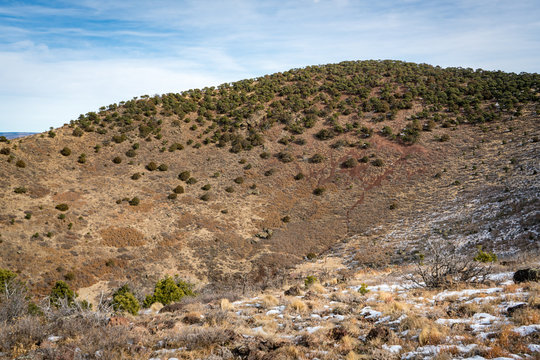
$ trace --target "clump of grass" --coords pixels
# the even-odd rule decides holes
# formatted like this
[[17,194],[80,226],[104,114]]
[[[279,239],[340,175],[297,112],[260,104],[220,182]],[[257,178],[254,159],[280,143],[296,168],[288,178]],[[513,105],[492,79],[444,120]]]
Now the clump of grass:
[[185,192],[183,191],[185,191],[183,186],[179,185],[173,189],[173,192],[176,194],[181,194]]
[[189,171],[182,171],[178,176],[179,179],[185,182],[191,177],[191,175]]
[[63,203],[56,205],[55,208],[60,211],[67,211],[69,208],[68,204],[64,203]]
[[318,187],[314,189],[313,192],[314,195],[319,196],[323,195],[325,191],[325,188],[321,187]]

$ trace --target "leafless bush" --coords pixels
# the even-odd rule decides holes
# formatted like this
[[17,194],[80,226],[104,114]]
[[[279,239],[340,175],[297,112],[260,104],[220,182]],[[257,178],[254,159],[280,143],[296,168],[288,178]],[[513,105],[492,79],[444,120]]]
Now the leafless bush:
[[470,283],[475,282],[480,283],[485,281],[492,270],[492,265],[479,262],[474,260],[475,253],[463,253],[468,250],[458,248],[454,245],[449,243],[445,244],[439,241],[428,241],[426,252],[430,255],[419,254],[415,271],[406,278],[419,286],[430,288],[442,288],[449,287],[458,283]]
[[30,316],[27,315],[10,322],[4,322],[0,323],[0,350],[3,352],[15,354],[24,353],[35,345],[45,339],[48,334],[46,325],[43,325],[38,317]]
[[213,327],[204,328],[198,327],[189,327],[185,328],[173,338],[171,338],[166,341],[168,346],[185,346],[188,350],[201,349],[206,348],[211,346],[224,345],[231,342],[236,338],[236,334],[231,330]]
[[17,282],[7,282],[4,291],[0,293],[0,323],[5,322],[10,323],[15,319],[28,313],[28,309],[27,290],[23,285]]

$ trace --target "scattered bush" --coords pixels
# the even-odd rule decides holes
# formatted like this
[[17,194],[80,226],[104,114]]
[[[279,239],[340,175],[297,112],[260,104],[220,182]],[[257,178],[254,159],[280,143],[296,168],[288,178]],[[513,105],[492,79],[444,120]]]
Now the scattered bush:
[[9,270],[0,268],[0,292],[5,291],[6,287],[6,285],[10,283],[17,275]]
[[475,261],[483,263],[492,263],[497,261],[497,255],[493,253],[484,252],[481,246],[478,246],[478,251],[475,257],[474,258]]
[[137,172],[138,173],[134,173],[131,177],[132,180],[137,180],[141,177],[141,173]]
[[27,189],[24,187],[16,187],[14,190],[15,193],[18,194],[23,194],[27,192]]
[[284,163],[288,163],[293,161],[294,159],[293,155],[287,152],[279,152],[277,156],[280,161]]
[[235,191],[233,187],[231,186],[228,187],[227,188],[226,186],[225,191],[229,193],[233,193]]
[[77,161],[82,164],[86,163],[87,157],[86,159],[86,155],[87,154],[83,153],[81,154],[80,154]]
[[200,188],[203,189],[201,190],[207,191],[211,189],[211,185],[210,184],[206,184]]
[[189,171],[182,171],[178,176],[179,179],[185,182],[186,181],[190,178],[191,175]]
[[286,223],[290,222],[290,216],[287,215],[281,218],[282,223],[283,222]]
[[192,177],[190,177],[186,182],[186,184],[191,184],[189,185],[197,183],[198,181],[196,178]]
[[167,198],[170,200],[172,200],[177,199],[177,195],[176,193],[173,193],[169,194]]
[[56,205],[55,208],[60,211],[66,211],[70,208],[69,207],[67,204],[63,203]]
[[15,165],[20,168],[24,168],[26,167],[26,163],[22,160],[18,160]]
[[294,177],[294,179],[298,181],[298,180],[302,180],[305,177],[303,173],[299,172],[301,173],[296,174]]
[[9,155],[11,152],[9,148],[3,147],[5,148],[0,149],[0,154],[5,155]]
[[259,156],[263,159],[268,159],[270,157],[270,153],[268,152],[262,152]]
[[168,276],[158,281],[155,286],[154,291],[152,295],[147,295],[143,304],[144,307],[146,308],[152,305],[153,303],[158,302],[164,305],[166,305],[172,302],[177,302],[185,296],[193,296],[194,294],[192,289],[192,285],[186,282],[177,279],[176,281],[172,278]]
[[112,137],[112,141],[116,143],[121,143],[127,139],[126,135],[124,134],[120,134],[122,135],[115,135]]
[[158,170],[164,172],[162,171],[166,171],[168,170],[168,166],[165,164],[160,164],[158,168]]
[[344,168],[353,168],[357,166],[358,165],[358,161],[354,158],[349,158],[341,164],[341,167]]
[[378,167],[382,167],[384,164],[383,160],[381,159],[375,159],[370,163],[374,166]]
[[173,189],[173,192],[176,194],[180,194],[184,193],[184,187],[180,185],[179,185]]
[[129,201],[129,205],[134,206],[136,206],[140,204],[140,199],[138,197],[134,197],[130,200]]
[[65,300],[69,306],[73,305],[76,295],[69,287],[64,281],[57,281],[50,293],[49,298],[50,304],[58,308],[60,305],[62,300]]
[[84,133],[83,130],[78,127],[77,127],[73,130],[72,135],[76,137],[81,137],[83,134]]
[[118,155],[117,157],[113,158],[112,162],[116,164],[120,164],[122,161],[122,157],[121,159]]
[[129,313],[133,315],[136,315],[140,309],[140,305],[138,301],[132,292],[127,284],[121,287],[114,293],[112,297],[112,301],[113,309],[116,311]]
[[67,148],[69,147],[64,147],[60,152],[63,156],[67,156],[71,155],[71,149]]
[[128,157],[132,158],[136,156],[137,154],[135,150],[133,149],[128,150],[125,154]]
[[319,196],[323,195],[323,194],[325,191],[325,189],[321,187],[318,187],[314,189],[313,192],[314,195]]
[[146,169],[149,171],[153,171],[157,170],[158,167],[156,163],[155,162],[151,162],[146,165]]
[[363,157],[359,159],[359,162],[363,163],[367,163],[369,162],[369,158],[367,156],[363,156]]
[[264,176],[272,176],[276,171],[277,170],[273,168],[268,170],[264,173]]
[[315,137],[320,140],[327,140],[332,138],[336,135],[335,134],[332,130],[326,129],[321,129],[320,131],[315,134]]
[[308,275],[304,280],[304,284],[306,288],[308,288],[312,285],[318,282],[318,278],[312,275]]
[[200,198],[201,200],[206,201],[210,200],[210,194],[208,193],[206,193],[200,196]]
[[325,159],[323,155],[316,153],[318,154],[314,154],[309,160],[310,163],[322,163]]
[[243,184],[244,180],[244,178],[242,177],[238,177],[233,180],[233,181],[238,184]]
[[362,295],[366,295],[370,290],[369,290],[367,285],[363,283],[362,283],[359,289],[358,288],[358,292]]

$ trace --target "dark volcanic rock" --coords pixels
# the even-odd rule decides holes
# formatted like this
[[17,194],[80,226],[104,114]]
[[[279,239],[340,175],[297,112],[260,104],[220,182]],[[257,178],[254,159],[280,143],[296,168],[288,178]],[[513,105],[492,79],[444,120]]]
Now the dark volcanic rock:
[[530,281],[540,281],[540,269],[534,269],[528,268],[530,269],[522,269],[515,272],[513,276],[513,281],[516,283],[520,283]]

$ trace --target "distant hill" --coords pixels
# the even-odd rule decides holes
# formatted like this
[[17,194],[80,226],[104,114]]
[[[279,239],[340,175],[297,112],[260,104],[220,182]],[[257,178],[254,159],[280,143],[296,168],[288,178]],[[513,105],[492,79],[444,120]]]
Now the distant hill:
[[379,267],[409,262],[424,246],[427,239],[438,238],[464,245],[470,252],[481,246],[507,260],[523,251],[538,252],[540,226],[537,220],[540,146],[540,75],[441,67],[395,61],[355,61],[313,66],[207,88],[139,98],[101,107],[58,129],[10,142],[0,142],[0,266],[31,280],[31,289],[44,294],[61,278],[80,291],[95,291],[126,282],[148,287],[165,274],[216,286],[263,286],[307,257],[315,257],[354,235],[359,237],[358,251],[342,254],[346,260],[364,266]]
[[35,134],[34,132],[0,132],[0,137],[4,136],[5,138],[9,140],[27,136]]

